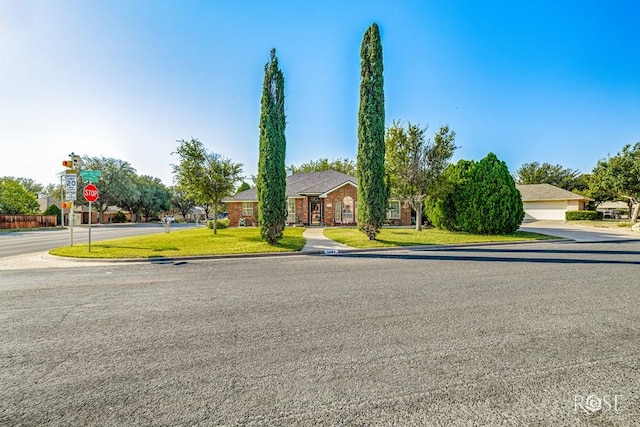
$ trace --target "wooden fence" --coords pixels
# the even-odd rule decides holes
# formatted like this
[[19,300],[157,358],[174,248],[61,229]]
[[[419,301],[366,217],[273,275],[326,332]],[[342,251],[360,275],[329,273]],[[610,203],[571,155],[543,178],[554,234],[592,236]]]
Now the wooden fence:
[[53,227],[57,226],[57,215],[0,215],[0,229],[26,229],[30,228]]

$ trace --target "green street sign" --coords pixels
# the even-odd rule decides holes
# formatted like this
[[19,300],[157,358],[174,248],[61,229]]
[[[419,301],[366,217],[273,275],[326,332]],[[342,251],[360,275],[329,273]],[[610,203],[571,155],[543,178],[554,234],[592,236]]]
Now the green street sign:
[[89,182],[97,182],[99,179],[101,175],[101,171],[97,170],[84,170],[80,172],[80,173],[83,180]]

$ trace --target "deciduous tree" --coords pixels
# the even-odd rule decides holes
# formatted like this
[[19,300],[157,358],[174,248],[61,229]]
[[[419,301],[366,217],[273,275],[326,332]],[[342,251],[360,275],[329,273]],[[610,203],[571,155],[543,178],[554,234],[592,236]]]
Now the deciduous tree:
[[[184,140],[176,141],[180,144],[176,152],[180,158],[179,164],[173,166],[173,171],[179,185],[185,189],[188,195],[197,201],[206,201],[212,205],[214,220],[217,216],[217,208],[220,204],[222,199],[232,194],[238,181],[241,181],[242,164],[233,162],[229,159],[218,154],[209,152],[199,140],[193,138],[188,141]],[[217,225],[215,220],[213,226],[214,234],[217,234]]]
[[409,122],[406,129],[399,121],[394,121],[392,126],[387,130],[386,139],[386,166],[391,186],[391,195],[403,202],[409,204],[416,213],[416,230],[420,231],[422,227],[422,215],[424,202],[431,189],[449,163],[456,148],[455,143],[455,132],[449,130],[448,126],[442,126],[436,134],[434,140],[427,139],[425,135],[427,129]]
[[17,179],[10,177],[2,177],[0,180],[0,214],[18,215],[21,214],[33,214],[39,212],[39,205],[35,195],[27,190]]
[[182,214],[183,218],[186,218],[189,212],[195,205],[193,198],[189,196],[184,188],[180,185],[176,185],[170,189],[171,198],[170,201],[170,206]]
[[593,171],[589,179],[590,191],[595,193],[608,195],[607,199],[611,200],[613,199],[624,200],[628,202],[631,215],[631,220],[634,224],[638,219],[640,212],[640,142],[633,145],[626,145],[618,154],[599,161]]
[[236,194],[250,189],[251,187],[247,182],[243,181],[240,185],[236,191]]
[[304,172],[317,172],[331,170],[340,172],[350,176],[355,176],[356,172],[356,166],[355,162],[346,158],[341,158],[330,160],[326,158],[322,158],[316,161],[310,160],[310,161],[299,166],[291,165],[287,168],[293,174]]
[[564,189],[569,191],[573,191],[580,186],[580,171],[565,168],[558,164],[554,165],[546,163],[531,162],[533,163],[526,163],[516,170],[515,175],[516,182],[520,184],[550,184]]
[[[134,197],[138,191],[136,183],[136,170],[127,162],[123,160],[113,158],[97,157],[83,157],[84,164],[84,168],[88,170],[97,170],[101,172],[100,180],[96,184],[99,190],[99,199],[93,204],[99,211],[98,220],[102,224],[104,213],[109,206],[117,206],[122,207],[126,199]],[[79,196],[77,204],[83,203]]]
[[140,210],[144,216],[146,221],[148,221],[158,216],[158,214],[169,209],[170,207],[170,195],[169,191],[159,178],[146,175],[138,176],[138,188],[141,194],[140,201],[141,199]]

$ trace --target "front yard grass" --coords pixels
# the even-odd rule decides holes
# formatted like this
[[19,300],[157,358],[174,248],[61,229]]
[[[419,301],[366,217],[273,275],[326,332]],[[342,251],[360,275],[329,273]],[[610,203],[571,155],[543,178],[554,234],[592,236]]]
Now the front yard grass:
[[214,235],[211,229],[203,228],[184,230],[141,236],[123,238],[96,242],[92,242],[90,253],[87,244],[81,244],[53,249],[48,253],[59,256],[85,258],[143,258],[238,254],[300,251],[306,242],[302,234],[305,228],[285,227],[283,239],[276,245],[272,246],[262,241],[260,237],[260,228],[230,228],[218,230],[218,234]]
[[412,228],[383,228],[374,241],[369,241],[365,234],[354,227],[333,227],[324,229],[325,236],[341,243],[358,248],[392,247],[401,246],[441,245],[471,243],[507,242],[556,239],[556,237],[528,232],[518,231],[511,235],[478,235],[459,232],[454,232],[431,228],[424,229],[419,232]]
[[585,220],[567,221],[568,224],[583,226],[603,228],[630,228],[633,224],[628,220],[604,219],[602,220]]

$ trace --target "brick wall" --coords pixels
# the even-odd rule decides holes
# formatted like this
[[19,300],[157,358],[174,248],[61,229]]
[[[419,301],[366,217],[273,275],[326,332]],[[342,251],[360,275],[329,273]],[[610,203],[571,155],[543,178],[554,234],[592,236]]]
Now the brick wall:
[[406,226],[410,226],[411,224],[411,217],[412,213],[410,205],[407,203],[401,203],[401,225]]
[[[335,223],[335,210],[336,202],[341,201],[347,196],[351,197],[357,205],[357,188],[349,184],[347,184],[339,188],[328,194],[324,201],[324,221],[326,226],[341,225]],[[355,211],[354,213],[354,223],[355,221]]]
[[257,225],[258,203],[253,201],[253,216],[243,216],[243,202],[228,202],[227,207],[228,217],[230,221],[230,226],[235,227],[239,225],[241,218],[244,218],[246,226],[253,226]]

